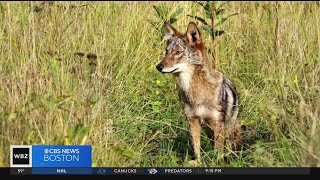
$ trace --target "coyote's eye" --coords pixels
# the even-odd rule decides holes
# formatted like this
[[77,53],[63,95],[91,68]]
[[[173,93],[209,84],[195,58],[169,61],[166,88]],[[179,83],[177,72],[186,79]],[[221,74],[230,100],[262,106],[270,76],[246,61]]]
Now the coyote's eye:
[[182,52],[183,51],[176,51],[176,55],[180,55]]

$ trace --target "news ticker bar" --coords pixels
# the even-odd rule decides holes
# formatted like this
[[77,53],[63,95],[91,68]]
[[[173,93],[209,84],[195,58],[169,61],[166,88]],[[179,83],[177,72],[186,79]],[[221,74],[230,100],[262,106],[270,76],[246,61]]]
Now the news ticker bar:
[[64,175],[62,174],[69,175],[83,174],[90,175],[303,175],[320,174],[320,168],[121,168],[123,167],[115,168],[117,167],[109,168],[102,167],[96,168],[34,168],[20,168],[10,168],[10,175],[30,175],[35,174]]

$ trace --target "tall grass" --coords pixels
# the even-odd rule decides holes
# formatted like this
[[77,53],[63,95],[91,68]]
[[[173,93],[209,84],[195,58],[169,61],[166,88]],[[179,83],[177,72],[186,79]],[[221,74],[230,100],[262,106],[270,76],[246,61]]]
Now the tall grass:
[[[175,79],[171,76],[158,73],[155,66],[164,55],[165,42],[159,40],[159,33],[147,20],[154,20],[152,5],[166,3],[174,10],[183,6],[184,10],[180,15],[176,27],[184,34],[187,24],[193,19],[186,14],[204,16],[203,11],[191,2],[0,2],[0,166],[9,166],[9,149],[12,144],[85,144],[93,146],[93,166],[170,166],[186,166],[190,156],[190,148],[188,141],[187,122],[178,99]],[[206,46],[212,50],[208,55],[210,64],[220,70],[235,83],[240,95],[240,120],[246,127],[243,138],[247,148],[238,155],[230,157],[227,162],[218,161],[215,153],[205,135],[202,136],[202,159],[205,166],[264,167],[320,166],[320,123],[319,118],[320,94],[320,8],[317,2],[232,2],[225,6],[227,14],[240,12],[223,24],[223,29],[227,32],[213,42],[208,33],[202,32]]]

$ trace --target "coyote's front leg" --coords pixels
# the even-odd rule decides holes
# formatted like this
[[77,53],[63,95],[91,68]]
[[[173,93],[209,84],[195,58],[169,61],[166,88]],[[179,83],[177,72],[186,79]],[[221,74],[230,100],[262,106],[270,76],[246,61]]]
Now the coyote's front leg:
[[196,117],[192,117],[187,121],[189,121],[189,125],[190,141],[192,146],[192,150],[193,154],[192,155],[192,159],[198,161],[196,162],[200,162],[200,141],[201,129],[200,118]]

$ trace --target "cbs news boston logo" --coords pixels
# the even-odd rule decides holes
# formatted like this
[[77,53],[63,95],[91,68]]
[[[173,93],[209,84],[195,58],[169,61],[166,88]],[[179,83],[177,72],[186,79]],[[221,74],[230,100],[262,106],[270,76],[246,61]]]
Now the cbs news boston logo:
[[[63,173],[69,171],[74,173],[78,173],[75,171],[86,171],[86,173],[91,173],[92,157],[92,147],[84,145],[79,146],[67,145],[10,145],[10,167],[17,168],[25,168],[32,167],[32,173],[41,173],[39,174],[60,172],[62,169],[56,169],[62,167],[68,169],[63,169]],[[81,169],[76,170],[75,167],[79,168]]]

